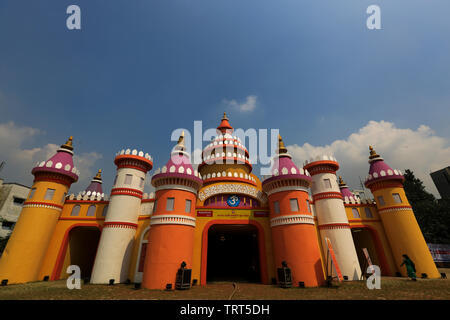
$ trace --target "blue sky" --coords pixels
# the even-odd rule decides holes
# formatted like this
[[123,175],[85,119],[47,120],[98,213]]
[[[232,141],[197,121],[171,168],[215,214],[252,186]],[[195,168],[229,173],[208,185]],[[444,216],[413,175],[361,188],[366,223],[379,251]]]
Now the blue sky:
[[[429,127],[433,136],[444,140],[439,146],[447,152],[450,136],[450,39],[449,0],[400,0],[396,1],[334,0],[307,1],[295,0],[220,0],[48,1],[42,0],[33,2],[2,0],[0,4],[0,124],[14,122],[14,128],[33,128],[39,131],[20,142],[20,148],[28,150],[49,144],[62,144],[69,135],[74,135],[75,153],[102,155],[86,167],[92,174],[98,168],[104,168],[106,189],[110,188],[115,169],[112,161],[115,153],[125,147],[142,149],[154,156],[156,168],[167,161],[172,144],[169,134],[177,128],[193,129],[193,120],[203,120],[203,127],[216,127],[224,110],[228,112],[234,128],[279,128],[287,145],[304,145],[325,146],[358,132],[371,121],[389,121],[399,128],[415,131],[422,125]],[[366,8],[372,4],[380,5],[382,30],[371,31],[366,28]],[[82,30],[67,30],[65,9],[72,4],[80,5]],[[30,167],[24,169],[26,176],[20,175],[17,167],[10,163],[1,174],[8,179],[30,184]],[[250,96],[256,97],[255,109],[242,112],[236,107]],[[85,187],[78,184],[72,188],[77,191]]]

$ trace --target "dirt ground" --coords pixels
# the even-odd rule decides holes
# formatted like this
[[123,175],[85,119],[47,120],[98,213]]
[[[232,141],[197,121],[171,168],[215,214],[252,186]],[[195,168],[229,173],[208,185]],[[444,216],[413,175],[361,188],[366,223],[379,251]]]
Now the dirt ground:
[[159,290],[135,289],[133,284],[129,285],[121,284],[111,286],[105,285],[99,285],[83,284],[80,290],[75,289],[71,290],[67,288],[65,280],[45,282],[38,282],[0,287],[0,300],[16,300],[20,299],[35,300],[149,300],[228,300],[231,296],[233,300],[309,300],[313,299],[330,300],[450,300],[450,279],[419,279],[415,282],[405,278],[382,277],[381,290],[368,290],[365,281],[334,283],[332,288],[293,288],[285,289],[272,285],[268,285],[245,283],[236,283],[236,289],[232,282],[224,282],[212,283],[205,286],[195,286],[188,290],[177,290],[167,291]]

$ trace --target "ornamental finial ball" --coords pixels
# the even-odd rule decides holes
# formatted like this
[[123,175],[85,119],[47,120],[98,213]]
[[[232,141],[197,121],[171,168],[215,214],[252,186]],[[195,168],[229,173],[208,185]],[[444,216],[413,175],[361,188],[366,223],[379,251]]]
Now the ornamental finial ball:
[[183,130],[178,140],[177,144],[185,146],[184,145],[184,137],[185,135],[184,130]]
[[372,159],[376,157],[380,157],[379,156],[371,145],[370,147],[369,145],[370,155],[369,159]]
[[102,171],[102,169],[99,169],[98,172],[94,178],[96,179],[100,179],[101,180],[102,179],[101,175]]
[[278,153],[281,154],[287,153],[287,149],[284,144],[284,143],[280,134],[279,135],[278,139],[279,141],[279,146]]
[[65,144],[61,145],[61,148],[64,148],[72,151],[73,149],[73,136],[70,136],[68,140],[67,140]]

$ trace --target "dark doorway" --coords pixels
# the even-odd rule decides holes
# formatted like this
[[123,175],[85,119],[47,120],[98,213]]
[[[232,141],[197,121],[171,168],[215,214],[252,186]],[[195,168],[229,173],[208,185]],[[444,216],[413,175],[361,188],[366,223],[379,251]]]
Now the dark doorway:
[[214,225],[209,228],[208,235],[207,270],[207,281],[231,281],[254,282],[260,282],[260,272],[258,240],[258,231],[256,227],[252,225]]
[[67,257],[70,265],[78,265],[80,268],[82,278],[90,278],[100,237],[100,230],[96,227],[80,226],[82,227],[76,227],[71,230],[69,234],[69,241],[67,251]]
[[[370,259],[373,265],[377,265],[380,266],[380,262],[374,242],[373,237],[370,230],[366,228],[352,228],[352,234],[355,247],[360,265],[363,273],[367,270],[368,264],[367,260],[364,254],[363,248],[367,249]],[[381,270],[383,274],[384,270]]]

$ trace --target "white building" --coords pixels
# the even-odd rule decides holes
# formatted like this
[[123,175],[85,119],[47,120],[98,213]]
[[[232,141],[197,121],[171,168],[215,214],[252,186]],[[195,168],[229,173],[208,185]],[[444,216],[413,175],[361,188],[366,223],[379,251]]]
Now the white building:
[[20,184],[14,183],[3,183],[3,179],[0,179],[0,238],[6,237],[11,233],[20,214],[24,203],[30,191],[29,187]]

